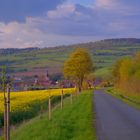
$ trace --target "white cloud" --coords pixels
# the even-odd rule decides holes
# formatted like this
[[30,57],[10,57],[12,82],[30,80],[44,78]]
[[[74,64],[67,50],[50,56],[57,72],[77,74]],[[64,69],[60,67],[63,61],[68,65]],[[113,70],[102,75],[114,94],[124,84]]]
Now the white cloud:
[[95,0],[95,2],[93,6],[92,7],[97,10],[102,13],[102,11],[108,11],[112,13],[113,16],[113,13],[117,13],[121,15],[133,15],[134,13],[134,16],[137,12],[137,15],[140,11],[139,6],[139,2],[136,2],[136,0],[133,1],[129,0]]
[[[2,36],[1,34],[0,48],[19,48],[38,47],[50,47],[62,45],[73,44],[81,42],[87,42],[95,39],[96,38],[91,36],[87,36],[79,35],[80,36],[74,35],[67,35],[50,33],[50,32],[48,33],[41,30],[40,30],[38,26],[41,26],[42,28],[41,20],[38,24],[38,19],[39,18],[35,19],[28,18],[24,24],[22,23],[12,22],[8,24],[2,23],[0,23],[0,32],[3,32]],[[46,21],[43,20],[43,24],[45,22],[46,27],[47,26],[46,24],[48,19],[44,20]]]
[[33,32],[37,32],[36,33],[40,31],[34,28],[32,28],[32,24],[31,26],[28,22],[25,23],[11,22],[7,24],[3,23],[0,23],[0,32],[4,32],[2,33],[9,35],[16,34],[20,34],[18,35],[22,34],[27,35]]
[[96,0],[95,5],[96,6],[102,8],[112,8],[113,6],[113,8],[117,6],[118,5],[118,1],[116,0]]
[[63,5],[58,5],[56,9],[57,10],[52,10],[47,13],[47,16],[50,18],[62,18],[67,17],[73,14],[75,10],[75,5],[71,4],[61,4]]
[[138,9],[133,6],[129,5],[124,5],[126,4],[120,2],[123,0],[96,0],[94,7],[85,6],[81,5],[68,3],[64,3],[56,7],[56,9],[49,11],[46,15],[42,16],[34,17],[27,17],[25,23],[11,22],[7,24],[0,22],[0,48],[7,48],[16,47],[20,48],[29,47],[48,47],[61,45],[72,44],[81,42],[85,42],[97,40],[105,38],[122,37],[140,37],[140,32],[139,34],[140,26],[140,13]]
[[1,36],[0,48],[2,47],[6,48],[10,48],[13,47],[13,48],[17,47],[21,48],[28,47],[36,47],[42,44],[38,42],[40,42],[40,37],[38,37],[42,35],[42,33],[39,29],[35,28],[28,23],[28,22],[25,23],[11,22],[7,24],[3,23],[0,23],[0,32],[4,33]]

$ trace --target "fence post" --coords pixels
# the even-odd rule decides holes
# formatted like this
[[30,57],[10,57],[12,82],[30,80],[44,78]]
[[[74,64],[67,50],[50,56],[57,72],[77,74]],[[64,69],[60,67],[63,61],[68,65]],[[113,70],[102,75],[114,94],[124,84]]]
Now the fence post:
[[63,107],[63,90],[62,88],[61,97],[61,110]]
[[48,112],[49,120],[51,120],[51,95],[49,93],[49,95],[48,108]]
[[73,93],[71,93],[70,96],[70,101],[72,105],[73,102]]

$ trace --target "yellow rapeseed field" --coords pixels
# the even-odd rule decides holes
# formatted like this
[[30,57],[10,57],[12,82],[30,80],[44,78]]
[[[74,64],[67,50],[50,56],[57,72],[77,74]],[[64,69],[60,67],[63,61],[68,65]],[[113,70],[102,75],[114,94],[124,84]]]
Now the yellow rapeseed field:
[[[43,90],[29,91],[15,92],[11,92],[11,112],[15,112],[22,111],[30,110],[30,105],[37,102],[38,103],[44,101],[48,99],[49,95],[53,96],[60,95],[62,93],[62,89],[52,89],[50,90]],[[3,111],[3,93],[0,93],[0,113],[4,112]],[[63,89],[64,93],[65,94],[69,93],[73,93],[74,92],[74,88],[69,88],[67,89]]]

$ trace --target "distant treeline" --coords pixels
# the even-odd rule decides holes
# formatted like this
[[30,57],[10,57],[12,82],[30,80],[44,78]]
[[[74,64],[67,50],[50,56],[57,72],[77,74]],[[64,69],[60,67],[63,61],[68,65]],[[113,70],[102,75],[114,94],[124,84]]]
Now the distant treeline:
[[117,87],[127,92],[127,93],[131,93],[140,94],[140,52],[139,52],[132,58],[123,58],[118,61],[117,62],[114,67],[113,74],[115,78],[115,83],[116,87]]
[[21,49],[15,48],[9,48],[5,49],[0,49],[0,54],[3,55],[13,54],[17,53],[21,53],[21,52],[23,53],[26,52],[24,53],[29,52],[34,50],[38,50],[40,48],[25,48]]

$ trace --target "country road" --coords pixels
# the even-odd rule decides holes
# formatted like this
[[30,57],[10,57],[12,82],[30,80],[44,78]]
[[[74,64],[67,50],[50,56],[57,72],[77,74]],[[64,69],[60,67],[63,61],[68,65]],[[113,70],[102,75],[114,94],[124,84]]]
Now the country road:
[[107,94],[100,90],[96,90],[94,94],[94,98],[96,117],[96,122],[97,136],[98,140],[140,140],[140,111],[131,107],[119,100]]

